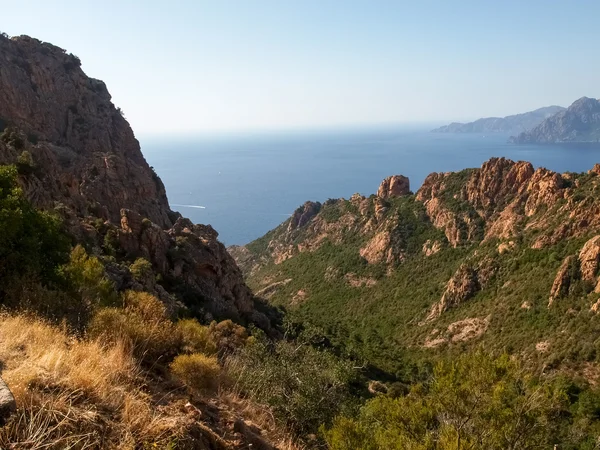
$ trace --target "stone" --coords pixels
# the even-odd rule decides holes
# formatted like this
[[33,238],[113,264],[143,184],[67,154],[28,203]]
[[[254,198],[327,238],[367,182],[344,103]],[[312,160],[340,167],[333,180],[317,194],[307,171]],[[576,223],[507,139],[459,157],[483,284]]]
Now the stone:
[[7,419],[16,412],[16,402],[14,397],[11,391],[2,378],[0,378],[0,425],[4,424]]

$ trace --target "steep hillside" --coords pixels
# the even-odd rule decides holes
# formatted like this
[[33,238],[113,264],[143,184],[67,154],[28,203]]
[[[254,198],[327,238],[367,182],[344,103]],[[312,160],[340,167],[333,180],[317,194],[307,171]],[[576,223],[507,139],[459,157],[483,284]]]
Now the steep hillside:
[[517,134],[532,129],[548,118],[565,109],[559,106],[544,107],[525,113],[508,116],[502,118],[496,117],[481,118],[473,122],[465,123],[454,123],[432,130],[432,132],[439,133],[495,133],[493,132],[512,134]]
[[60,214],[77,240],[86,242],[97,254],[114,257],[107,264],[108,274],[121,291],[136,285],[127,266],[140,256],[151,262],[154,272],[162,280],[160,284],[149,278],[145,287],[169,303],[182,302],[197,313],[231,318],[269,328],[269,320],[255,309],[252,294],[246,286],[236,265],[217,238],[218,234],[209,226],[195,225],[170,209],[162,181],[145,160],[133,132],[119,109],[114,106],[104,83],[86,76],[80,67],[79,59],[56,46],[25,36],[10,38],[0,36],[0,134],[0,164],[19,163],[21,167],[19,181],[29,199],[39,208]]
[[521,133],[511,138],[511,142],[519,144],[532,143],[583,142],[581,143],[600,142],[600,100],[584,97],[576,101],[567,109],[545,120],[534,128],[526,132]]
[[[559,174],[527,163],[494,158],[478,169],[430,174],[416,194],[410,193],[404,176],[385,180],[377,194],[366,198],[357,194],[348,199],[331,200],[323,204],[309,202],[297,210],[289,220],[256,241],[232,251],[255,291],[272,303],[285,306],[291,315],[322,327],[334,341],[388,371],[406,370],[406,362],[416,362],[433,356],[480,346],[521,355],[528,364],[578,371],[595,380],[599,373],[591,369],[600,349],[599,318],[596,313],[600,289],[596,288],[600,255],[596,244],[600,229],[600,166],[582,174]],[[389,190],[390,181],[402,180],[403,189]]]

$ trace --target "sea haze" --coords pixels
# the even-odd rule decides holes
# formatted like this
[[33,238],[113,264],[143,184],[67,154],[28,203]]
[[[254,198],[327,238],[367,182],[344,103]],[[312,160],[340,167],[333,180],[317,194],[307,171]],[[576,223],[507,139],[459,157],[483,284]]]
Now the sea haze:
[[600,158],[600,146],[567,144],[561,145],[512,145],[507,143],[508,135],[446,134],[429,133],[426,129],[386,129],[244,134],[193,137],[144,137],[140,139],[144,155],[160,176],[166,187],[171,207],[197,223],[211,224],[219,233],[221,241],[227,245],[247,243],[261,236],[282,222],[300,205],[307,200],[323,201],[329,198],[349,197],[357,192],[367,196],[375,193],[382,179],[392,174],[403,174],[410,178],[412,191],[416,191],[429,173],[452,171],[479,166],[492,156],[503,156],[516,160],[526,160],[555,171],[588,171]]

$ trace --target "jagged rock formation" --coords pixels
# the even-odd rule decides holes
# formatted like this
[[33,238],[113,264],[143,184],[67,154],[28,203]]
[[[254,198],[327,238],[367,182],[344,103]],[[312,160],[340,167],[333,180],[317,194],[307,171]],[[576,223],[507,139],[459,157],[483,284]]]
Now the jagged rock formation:
[[[133,280],[126,265],[117,263],[107,263],[107,274],[119,289],[145,288],[169,303],[178,291],[185,291],[186,305],[196,311],[256,323],[268,329],[269,320],[254,309],[253,297],[234,261],[217,238],[217,233],[209,226],[195,225],[170,209],[163,184],[145,160],[132,130],[120,111],[112,104],[110,95],[104,83],[88,77],[81,69],[79,59],[58,47],[24,36],[12,38],[0,36],[0,162],[13,164],[25,157],[30,168],[19,180],[31,201],[40,208],[60,213],[71,233],[79,239],[93,244],[97,254],[102,255],[109,247],[126,260],[143,257],[150,261],[156,274],[160,274],[165,281],[165,287],[150,280],[145,287]],[[300,223],[309,219],[298,218]]]
[[480,289],[480,284],[477,276],[477,272],[466,264],[461,266],[448,282],[444,293],[439,302],[433,305],[431,310],[425,321],[433,320],[438,317],[445,311],[456,306],[474,296]]
[[598,277],[598,271],[600,264],[600,236],[594,236],[585,243],[577,255],[570,255],[565,258],[557,272],[550,292],[548,308],[559,298],[567,296],[573,283],[579,279],[594,287],[594,292],[600,293],[600,280]]
[[503,118],[495,117],[484,118],[468,123],[454,123],[432,130],[432,132],[441,133],[492,133],[496,132],[500,133],[515,134],[520,133],[533,128],[546,119],[565,109],[559,106],[548,106],[529,112],[515,115],[507,116]]
[[600,142],[600,100],[586,97],[582,97],[576,101],[568,108],[548,118],[532,129],[521,133],[516,136],[511,137],[510,142],[519,144],[532,143],[584,142]]
[[550,296],[548,304],[550,308],[556,299],[567,294],[574,276],[573,271],[574,264],[576,260],[575,256],[571,255],[564,259],[556,275],[550,291]]
[[409,194],[410,192],[410,183],[408,178],[404,176],[400,175],[394,175],[384,179],[379,188],[377,194],[378,197],[385,200],[391,197],[397,197]]

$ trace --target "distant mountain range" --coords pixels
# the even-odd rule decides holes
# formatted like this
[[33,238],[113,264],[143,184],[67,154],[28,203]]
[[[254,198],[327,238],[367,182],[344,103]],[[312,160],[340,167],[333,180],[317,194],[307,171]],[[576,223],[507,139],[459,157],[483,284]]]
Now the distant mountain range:
[[547,143],[570,142],[600,142],[600,100],[586,97],[582,97],[573,103],[568,109],[558,112],[554,115],[546,119],[529,131],[522,132],[519,134],[510,138],[509,142],[520,144],[525,143]]
[[496,117],[482,118],[473,122],[465,123],[454,123],[432,130],[432,132],[441,133],[505,133],[515,135],[531,129],[539,125],[546,119],[560,112],[565,110],[565,108],[558,106],[543,107],[529,112],[503,117],[505,118]]

